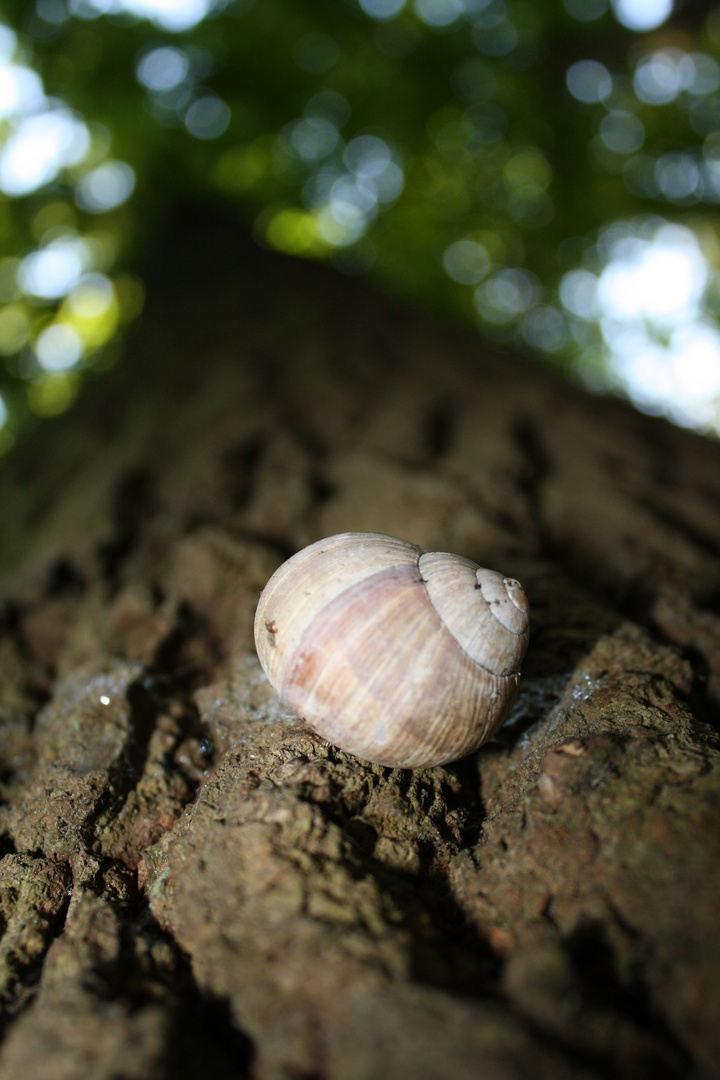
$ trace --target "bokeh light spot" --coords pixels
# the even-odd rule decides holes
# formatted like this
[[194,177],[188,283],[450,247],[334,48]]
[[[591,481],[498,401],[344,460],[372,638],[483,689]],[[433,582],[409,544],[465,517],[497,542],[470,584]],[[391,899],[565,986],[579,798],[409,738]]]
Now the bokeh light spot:
[[112,282],[103,274],[88,274],[68,296],[60,309],[59,318],[65,324],[71,326],[81,339],[84,352],[96,349],[111,339],[117,330],[121,314],[120,305]]
[[69,295],[67,299],[68,310],[75,316],[82,320],[93,320],[97,319],[106,313],[114,301],[114,290],[111,281],[103,274],[89,274],[81,282]]
[[590,59],[584,59],[573,64],[568,70],[566,76],[566,83],[570,92],[576,99],[585,103],[596,103],[604,100],[612,93],[613,83],[612,78],[606,67],[600,62]]
[[293,147],[304,160],[310,162],[321,160],[332,152],[338,144],[339,136],[338,130],[334,123],[320,116],[309,116],[298,122],[292,129],[291,140]]
[[82,356],[83,344],[79,334],[70,326],[63,323],[55,323],[43,330],[35,342],[35,351],[39,364],[45,371],[52,372],[63,371],[74,366]]
[[74,165],[84,159],[90,148],[90,134],[84,122],[68,109],[61,107],[21,119],[5,143],[0,154],[0,189],[8,196],[18,196],[25,195],[52,181],[63,167]]
[[638,333],[618,340],[611,355],[611,364],[621,386],[638,407],[653,414],[666,413],[677,423],[695,427],[717,426],[720,391],[720,336],[715,326],[698,324],[680,328],[673,333],[666,348]]
[[538,294],[538,282],[534,275],[527,270],[510,268],[499,271],[478,287],[475,293],[475,301],[479,314],[490,323],[499,324],[512,322],[535,302]]
[[712,136],[720,131],[720,99],[716,94],[708,97],[701,98],[693,102],[689,111],[689,119],[691,128],[699,135]]
[[103,213],[125,203],[135,189],[135,173],[130,165],[122,161],[112,160],[104,163],[90,172],[81,180],[76,189],[76,201],[81,208],[91,213]]
[[564,6],[566,10],[571,16],[579,21],[587,22],[596,20],[604,15],[608,9],[608,4],[607,0],[563,0]]
[[591,320],[595,318],[598,310],[596,300],[598,279],[595,275],[585,270],[578,269],[569,272],[562,277],[559,290],[561,302],[568,311],[584,320]]
[[141,56],[137,63],[136,70],[138,81],[151,91],[160,92],[175,88],[183,82],[188,74],[190,66],[189,58],[185,50],[172,46],[165,46],[152,49]]
[[415,0],[414,9],[421,20],[427,24],[436,27],[443,27],[448,26],[457,21],[464,13],[464,6],[461,0]]
[[36,12],[40,19],[54,26],[59,26],[68,20],[69,14],[63,0],[36,0]]
[[46,299],[56,299],[62,297],[74,287],[90,264],[90,251],[88,245],[76,235],[54,241],[40,249],[29,254],[20,262],[17,272],[17,280],[20,287],[26,294]]
[[638,154],[628,160],[623,169],[623,179],[628,189],[634,194],[644,198],[652,198],[657,197],[659,190],[656,179],[656,160],[648,155]]
[[672,326],[695,317],[707,280],[707,264],[693,233],[682,225],[663,225],[650,240],[633,235],[615,243],[611,260],[601,274],[598,285],[598,302],[601,313],[606,319],[632,320],[645,318],[662,325]]
[[568,331],[566,321],[562,314],[556,307],[549,305],[544,305],[529,311],[522,320],[521,329],[522,336],[529,346],[547,352],[554,353],[564,347],[568,340]]
[[455,281],[462,284],[475,284],[487,273],[490,267],[490,258],[484,246],[471,239],[456,241],[446,249],[443,255],[443,265],[448,275]]
[[189,133],[198,139],[211,140],[219,137],[225,132],[230,123],[231,113],[229,106],[216,95],[206,95],[194,101],[189,107],[185,115],[185,125]]
[[278,250],[289,254],[302,255],[313,255],[323,250],[323,246],[319,241],[318,225],[314,215],[306,211],[291,209],[284,209],[275,214],[270,220],[266,228],[265,235],[271,246]]
[[615,16],[622,25],[629,29],[640,32],[654,29],[666,21],[673,9],[673,0],[612,0],[612,5]]
[[686,58],[692,65],[692,77],[687,86],[688,91],[695,95],[707,95],[716,92],[720,87],[720,65],[714,57],[702,52],[695,52]]
[[506,164],[504,170],[505,177],[513,188],[520,193],[530,197],[540,194],[546,190],[550,183],[552,173],[548,162],[543,153],[537,149],[528,149],[515,154]]
[[33,412],[39,417],[49,417],[57,415],[63,412],[73,403],[77,390],[77,375],[73,372],[68,371],[49,374],[42,376],[30,384],[27,389],[28,404]]
[[28,67],[16,64],[3,64],[0,60],[0,119],[4,119],[20,113],[32,112],[41,107],[44,102],[43,84],[38,75]]
[[316,219],[318,235],[328,244],[334,247],[348,246],[355,243],[364,233],[368,224],[368,212],[362,205],[358,205],[357,196],[361,196],[361,192],[348,185],[343,189],[334,188],[333,198],[318,214]]
[[655,169],[655,176],[659,189],[669,201],[683,203],[689,200],[694,202],[694,197],[699,193],[701,178],[699,166],[689,154],[667,154],[658,159]]
[[641,59],[635,69],[633,83],[635,93],[640,100],[653,105],[663,105],[675,100],[683,86],[683,62],[688,59],[686,53],[676,49],[669,49],[656,52]]
[[617,109],[610,112],[602,119],[600,129],[600,137],[606,147],[617,154],[630,154],[638,150],[643,144],[645,137],[645,132],[643,124],[635,114],[626,110]]
[[29,323],[27,315],[23,307],[16,304],[6,306],[0,310],[0,355],[12,355],[25,345],[29,337]]
[[215,5],[214,0],[71,0],[70,9],[72,13],[85,18],[106,14],[128,13],[138,18],[149,20],[159,27],[172,32],[181,32],[189,29],[204,19]]
[[17,47],[17,36],[13,30],[8,26],[4,24],[0,24],[0,63],[4,63],[10,61],[14,55]]
[[359,0],[360,7],[365,13],[374,18],[380,20],[392,18],[400,12],[405,4],[405,0]]
[[[711,280],[708,262],[694,233],[680,224],[642,222],[620,222],[603,230],[597,244],[606,264],[598,279],[588,271],[576,270],[564,276],[560,289],[564,307],[583,319],[599,319],[608,370],[604,385],[610,383],[622,389],[642,411],[667,415],[678,423],[701,428],[717,428],[720,415],[720,332],[704,313],[705,293]],[[591,347],[581,359],[580,371],[591,385],[598,385],[598,367]]]

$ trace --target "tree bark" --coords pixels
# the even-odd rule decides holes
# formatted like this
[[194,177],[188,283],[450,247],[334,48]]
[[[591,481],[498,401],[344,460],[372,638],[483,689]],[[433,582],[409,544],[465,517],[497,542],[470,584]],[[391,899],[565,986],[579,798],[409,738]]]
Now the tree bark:
[[[163,246],[151,271],[148,310],[122,364],[89,386],[72,411],[40,429],[2,464],[0,675],[2,778],[0,893],[1,1078],[225,1078],[355,1080],[714,1076],[720,1061],[720,749],[720,449],[716,444],[577,389],[527,358],[490,352],[477,338],[321,268],[256,250],[228,221],[188,224]],[[266,578],[290,553],[321,536],[353,529],[391,533],[433,550],[455,551],[521,579],[532,604],[531,640],[518,701],[501,732],[475,755],[449,766],[413,771],[367,765],[329,745],[281,707],[261,674],[252,643],[253,608]]]

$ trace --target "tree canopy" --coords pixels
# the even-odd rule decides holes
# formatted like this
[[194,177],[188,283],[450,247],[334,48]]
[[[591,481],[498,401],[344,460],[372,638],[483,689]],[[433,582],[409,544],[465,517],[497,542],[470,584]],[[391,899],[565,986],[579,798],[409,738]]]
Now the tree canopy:
[[61,412],[70,404],[84,375],[113,363],[125,328],[142,310],[141,258],[165,220],[189,203],[220,203],[239,213],[264,245],[301,257],[330,260],[346,274],[371,274],[387,288],[476,324],[486,338],[536,350],[592,387],[626,392],[642,408],[704,430],[718,431],[720,385],[720,237],[716,219],[720,190],[720,12],[703,4],[672,6],[672,0],[550,0],[535,5],[521,0],[35,0],[7,0],[0,12],[0,226],[4,242],[0,271],[0,446],[6,448],[32,419]]

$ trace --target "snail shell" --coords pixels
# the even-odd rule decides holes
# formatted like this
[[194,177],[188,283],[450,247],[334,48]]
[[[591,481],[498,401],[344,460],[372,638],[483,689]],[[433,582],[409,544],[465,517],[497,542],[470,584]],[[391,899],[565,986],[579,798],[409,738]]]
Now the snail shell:
[[520,583],[457,555],[425,552],[422,548],[389,536],[355,532],[336,535],[310,545],[285,562],[269,580],[260,598],[255,621],[255,639],[259,659],[271,685],[285,704],[327,740],[363,759],[394,767],[424,767],[452,761],[474,751],[499,728],[517,693],[520,666],[528,643],[528,604]]

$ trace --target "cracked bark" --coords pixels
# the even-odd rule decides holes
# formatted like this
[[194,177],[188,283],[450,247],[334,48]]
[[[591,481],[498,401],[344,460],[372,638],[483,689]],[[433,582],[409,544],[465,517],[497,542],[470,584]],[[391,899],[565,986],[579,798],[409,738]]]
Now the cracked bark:
[[[182,230],[158,257],[147,315],[124,364],[91,387],[71,414],[49,423],[3,464],[0,521],[3,605],[0,609],[0,999],[3,1009],[0,1077],[225,1077],[287,1078],[668,1077],[712,1076],[720,1058],[720,858],[720,451],[716,445],[578,391],[523,358],[491,354],[473,338],[318,268],[257,252],[225,222]],[[320,536],[350,528],[389,532],[435,550],[453,550],[521,578],[532,603],[532,635],[520,696],[507,724],[481,752],[452,766],[411,772],[364,765],[325,743],[280,707],[260,673],[251,641],[254,606],[262,584],[285,556]]]

